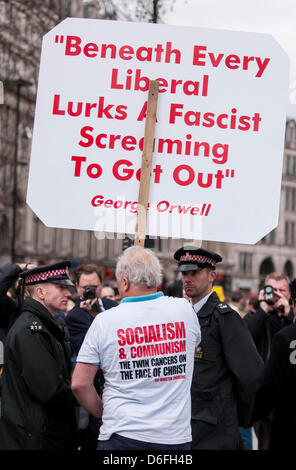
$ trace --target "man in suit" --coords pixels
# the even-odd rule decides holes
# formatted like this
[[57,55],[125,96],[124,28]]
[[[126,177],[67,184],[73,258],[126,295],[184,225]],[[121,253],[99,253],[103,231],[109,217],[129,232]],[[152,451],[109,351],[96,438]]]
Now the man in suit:
[[[79,296],[72,310],[70,310],[66,317],[66,321],[70,337],[71,346],[73,351],[73,355],[72,359],[75,364],[77,356],[86,334],[95,317],[101,312],[118,305],[115,301],[105,298],[101,298],[102,285],[102,278],[98,267],[94,264],[85,264],[79,266],[74,273],[76,277],[76,288]],[[88,414],[84,409],[80,408],[79,413],[80,446],[82,450],[95,450],[97,445],[98,424],[97,420]],[[98,393],[101,397],[104,381],[102,373],[98,373],[95,378],[95,386]]]
[[98,313],[118,305],[115,301],[105,298],[101,298],[102,284],[102,278],[98,267],[93,264],[85,264],[80,266],[75,270],[76,282],[76,287],[79,297],[76,301],[73,309],[69,311],[66,320],[70,336],[71,343],[75,357],[77,355],[87,332],[94,319]]

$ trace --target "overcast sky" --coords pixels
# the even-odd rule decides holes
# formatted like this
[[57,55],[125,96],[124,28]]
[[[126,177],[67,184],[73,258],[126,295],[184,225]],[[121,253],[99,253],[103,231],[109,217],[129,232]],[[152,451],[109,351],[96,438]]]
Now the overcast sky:
[[296,118],[296,0],[175,0],[173,11],[168,12],[165,18],[165,23],[170,24],[222,29],[231,30],[272,34],[286,52],[290,58],[290,90],[289,103],[287,103],[287,116]]

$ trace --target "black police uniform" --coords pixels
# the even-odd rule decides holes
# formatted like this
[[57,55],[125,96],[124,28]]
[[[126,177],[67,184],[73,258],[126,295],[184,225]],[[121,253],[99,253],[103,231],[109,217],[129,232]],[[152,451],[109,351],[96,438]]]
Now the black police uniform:
[[[197,314],[201,330],[201,342],[195,356],[194,368],[191,392],[192,402],[192,449],[203,450],[224,450],[239,449],[241,444],[238,426],[249,426],[251,421],[252,405],[256,391],[263,383],[264,365],[257,351],[247,327],[237,312],[220,300],[214,291]],[[175,257],[179,262],[179,270],[184,272],[209,267],[215,268],[216,263],[222,260],[221,256],[206,250],[186,247],[175,252]]]
[[[70,346],[64,339],[64,333],[58,324],[49,312],[42,304],[28,296],[24,301],[22,313],[11,328],[6,339],[5,352],[5,366],[3,379],[2,400],[2,414],[0,424],[0,449],[5,450],[71,450],[76,448],[76,426],[75,407],[77,403],[71,391],[71,355]],[[62,274],[66,263],[57,264],[31,270],[30,275],[36,276],[37,282],[51,282],[67,284],[70,282],[66,274]],[[60,274],[55,274],[50,277],[46,278],[47,272]],[[40,276],[45,277],[41,281]]]

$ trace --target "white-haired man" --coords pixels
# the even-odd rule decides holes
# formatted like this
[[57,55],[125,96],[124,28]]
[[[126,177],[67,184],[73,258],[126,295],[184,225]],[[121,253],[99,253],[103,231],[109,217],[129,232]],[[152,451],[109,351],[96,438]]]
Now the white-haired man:
[[[190,415],[190,390],[193,368],[195,347],[200,343],[200,330],[198,321],[190,305],[186,300],[166,297],[156,289],[161,284],[161,266],[156,256],[149,250],[138,247],[129,247],[118,260],[116,274],[119,292],[123,300],[119,306],[102,313],[95,318],[87,334],[79,353],[72,380],[72,389],[79,403],[96,417],[100,418],[103,408],[102,423],[100,430],[98,450],[128,450],[189,449],[191,438]],[[93,379],[99,367],[103,370],[105,381],[102,402],[98,396],[93,385]]]

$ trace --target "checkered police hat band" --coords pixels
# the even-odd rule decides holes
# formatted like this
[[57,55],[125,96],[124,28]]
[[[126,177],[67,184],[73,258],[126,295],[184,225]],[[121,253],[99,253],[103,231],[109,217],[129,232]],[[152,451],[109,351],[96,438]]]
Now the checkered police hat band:
[[188,261],[188,262],[192,261],[200,263],[207,263],[213,265],[211,266],[216,266],[216,262],[211,258],[206,256],[197,255],[189,254],[187,252],[187,254],[180,257],[180,262]]
[[67,269],[54,269],[56,270],[52,270],[34,274],[28,274],[25,278],[25,284],[28,285],[34,283],[45,281],[48,279],[56,278],[63,279],[68,279],[68,274],[66,270]]

